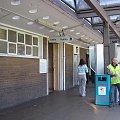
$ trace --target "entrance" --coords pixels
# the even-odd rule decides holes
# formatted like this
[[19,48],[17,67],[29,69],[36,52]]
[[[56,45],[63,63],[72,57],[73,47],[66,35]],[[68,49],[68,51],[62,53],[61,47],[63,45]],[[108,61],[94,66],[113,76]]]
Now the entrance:
[[53,92],[55,90],[59,90],[59,77],[60,79],[59,72],[59,44],[55,43],[48,43],[48,80],[49,92]]

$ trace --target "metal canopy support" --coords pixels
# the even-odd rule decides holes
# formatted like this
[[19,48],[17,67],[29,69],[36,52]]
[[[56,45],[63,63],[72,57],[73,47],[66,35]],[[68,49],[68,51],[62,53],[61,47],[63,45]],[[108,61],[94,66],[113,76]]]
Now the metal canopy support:
[[106,22],[104,22],[103,25],[103,34],[104,48],[104,67],[105,65],[104,70],[105,74],[107,70],[106,67],[109,63],[110,65],[110,50],[109,46],[110,42],[109,35],[109,24]]
[[[89,10],[81,10],[76,14],[78,14],[78,18],[85,18],[88,17],[86,18],[93,17],[97,17],[98,16],[93,10],[87,9]],[[113,7],[105,8],[104,9],[106,12],[108,16],[113,15],[119,15],[120,13],[120,8],[118,5],[117,7]]]
[[108,16],[104,10],[99,4],[96,0],[85,0],[85,1],[97,14],[97,15],[101,17],[101,19],[109,24],[111,30],[114,32],[118,39],[120,39],[120,33],[119,33],[114,25],[110,20]]

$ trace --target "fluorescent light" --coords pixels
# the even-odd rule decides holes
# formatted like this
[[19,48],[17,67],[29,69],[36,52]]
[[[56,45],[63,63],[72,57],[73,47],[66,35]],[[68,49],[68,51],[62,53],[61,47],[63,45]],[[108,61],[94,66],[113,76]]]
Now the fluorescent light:
[[81,35],[81,37],[85,37],[85,35]]
[[79,32],[75,34],[77,35],[81,34],[79,33]]
[[57,25],[61,22],[58,21],[53,23],[55,24],[53,25]]
[[35,22],[28,22],[27,25],[31,25]]
[[63,30],[64,29],[68,28],[68,26],[63,26]]
[[33,13],[31,14],[36,13],[37,13],[37,9],[36,9],[29,10],[29,13]]
[[38,28],[43,29],[46,27],[42,26]]
[[70,32],[76,31],[72,29],[71,28]]
[[49,19],[49,16],[46,16],[42,18],[45,20]]
[[51,30],[48,32],[54,32],[56,30]]
[[19,0],[12,0],[11,3],[11,5],[20,5],[21,1]]
[[17,20],[20,19],[20,16],[16,16],[12,17],[13,20]]

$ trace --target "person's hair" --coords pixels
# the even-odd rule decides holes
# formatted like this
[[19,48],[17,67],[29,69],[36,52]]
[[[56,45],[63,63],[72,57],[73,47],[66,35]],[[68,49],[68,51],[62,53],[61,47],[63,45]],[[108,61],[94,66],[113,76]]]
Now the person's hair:
[[81,65],[81,66],[85,64],[85,63],[84,59],[80,59],[79,65]]

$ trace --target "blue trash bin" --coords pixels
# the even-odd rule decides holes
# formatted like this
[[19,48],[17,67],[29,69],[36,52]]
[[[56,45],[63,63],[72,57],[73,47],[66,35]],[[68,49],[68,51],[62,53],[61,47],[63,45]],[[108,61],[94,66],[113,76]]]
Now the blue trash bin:
[[110,91],[110,75],[104,74],[102,75],[96,75],[95,78],[95,87],[96,85],[95,90],[95,104],[98,105],[109,105]]

